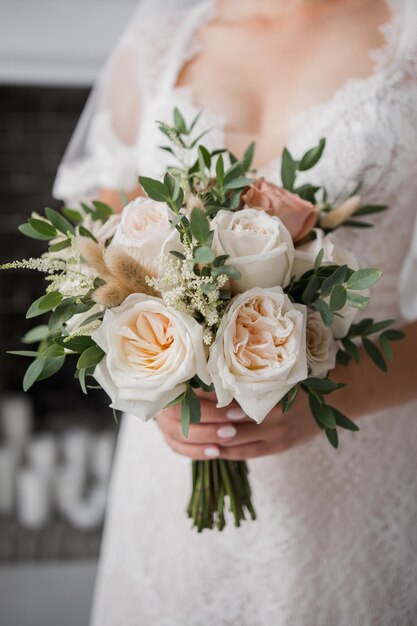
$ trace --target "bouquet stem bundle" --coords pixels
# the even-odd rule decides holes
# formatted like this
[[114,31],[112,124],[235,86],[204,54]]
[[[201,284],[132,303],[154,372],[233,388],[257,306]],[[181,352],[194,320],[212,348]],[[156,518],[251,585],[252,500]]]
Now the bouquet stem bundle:
[[196,460],[192,461],[192,493],[187,511],[188,515],[193,521],[193,525],[200,533],[205,529],[216,528],[221,531],[226,524],[226,499],[228,499],[230,510],[233,516],[235,526],[239,527],[248,514],[252,520],[256,520],[256,513],[252,503],[251,488],[248,478],[249,470],[246,461],[232,461],[217,459],[205,461]]

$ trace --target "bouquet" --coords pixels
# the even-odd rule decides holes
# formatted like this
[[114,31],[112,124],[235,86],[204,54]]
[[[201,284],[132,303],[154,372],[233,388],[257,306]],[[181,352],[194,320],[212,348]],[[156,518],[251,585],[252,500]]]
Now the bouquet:
[[[161,148],[169,153],[173,163],[161,180],[139,177],[144,195],[125,205],[120,216],[100,200],[81,204],[80,208],[45,209],[45,215],[34,214],[18,229],[26,236],[48,242],[48,251],[40,257],[6,264],[1,269],[29,268],[46,273],[47,291],[28,308],[27,319],[49,314],[49,322],[31,329],[22,342],[37,345],[36,349],[12,352],[32,359],[23,380],[23,390],[59,371],[67,357],[77,358],[75,375],[84,393],[98,385],[110,396],[112,410],[129,412],[147,421],[167,406],[180,402],[183,435],[187,436],[189,425],[200,422],[200,400],[194,390],[215,391],[220,408],[235,400],[249,417],[260,423],[279,402],[284,413],[289,411],[299,393],[307,393],[312,416],[333,447],[338,448],[338,428],[357,431],[359,427],[327,401],[330,394],[344,385],[328,376],[336,365],[360,361],[359,344],[379,368],[385,371],[392,356],[391,343],[404,335],[391,327],[394,320],[375,321],[367,318],[355,323],[357,312],[365,310],[370,299],[369,288],[382,277],[379,268],[360,268],[354,255],[335,241],[330,232],[340,227],[370,227],[362,218],[387,209],[384,205],[360,206],[359,185],[343,198],[330,199],[325,187],[308,184],[297,185],[297,173],[308,171],[318,163],[325,148],[325,139],[296,160],[286,148],[282,154],[281,187],[257,176],[252,164],[255,144],[251,144],[240,159],[225,149],[209,151],[202,142],[204,133],[194,137],[198,117],[188,126],[179,110],[175,108],[172,125],[157,122],[168,143]],[[256,518],[246,463],[219,459],[192,462],[192,493],[187,513],[198,530],[225,527],[229,510],[237,527],[245,517]]]

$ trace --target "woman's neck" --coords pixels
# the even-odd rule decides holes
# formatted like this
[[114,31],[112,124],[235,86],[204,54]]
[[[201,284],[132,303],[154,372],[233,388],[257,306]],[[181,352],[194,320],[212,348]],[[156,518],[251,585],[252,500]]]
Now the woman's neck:
[[255,17],[260,17],[270,19],[278,18],[293,11],[302,5],[307,4],[321,4],[321,0],[218,0],[219,8],[219,12],[222,19],[229,21],[233,21]]

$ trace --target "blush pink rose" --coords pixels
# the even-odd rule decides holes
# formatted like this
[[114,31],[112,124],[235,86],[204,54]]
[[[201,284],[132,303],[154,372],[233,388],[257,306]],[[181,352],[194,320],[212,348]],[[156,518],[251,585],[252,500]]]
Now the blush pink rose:
[[242,200],[247,207],[261,209],[275,216],[279,217],[289,231],[294,242],[302,240],[314,227],[317,221],[318,213],[317,209],[311,202],[304,200],[297,195],[285,189],[267,181],[261,178],[255,181],[242,195]]

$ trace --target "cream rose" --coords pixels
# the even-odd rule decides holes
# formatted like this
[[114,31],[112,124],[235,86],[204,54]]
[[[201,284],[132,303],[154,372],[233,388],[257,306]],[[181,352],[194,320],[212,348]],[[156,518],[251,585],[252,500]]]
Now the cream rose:
[[317,221],[318,215],[317,208],[310,202],[303,199],[299,196],[285,189],[263,179],[258,179],[243,193],[241,198],[247,207],[251,207],[264,210],[273,215],[280,218],[287,228],[291,235],[294,242],[301,240],[313,229]]
[[241,274],[240,280],[234,281],[233,286],[234,291],[239,293],[254,287],[264,287],[285,286],[290,282],[294,253],[294,248],[290,233],[279,218],[271,216],[264,212],[254,209],[245,209],[235,212],[221,210],[212,221],[211,225],[215,233],[213,241],[213,247],[217,255],[228,254],[227,264],[235,267]]
[[[359,264],[353,252],[342,246],[333,239],[331,235],[325,235],[321,229],[315,229],[315,239],[299,247],[295,251],[295,256],[292,273],[297,279],[306,272],[312,269],[316,258],[321,249],[324,249],[324,255],[322,265],[331,264],[342,265],[346,265],[355,271],[359,269]],[[355,308],[350,306],[346,306],[336,313],[331,327],[335,337],[340,338],[346,336],[359,311]],[[361,293],[366,294],[363,290]]]
[[121,215],[121,219],[110,245],[120,247],[136,259],[151,268],[155,268],[164,242],[171,232],[172,228],[169,219],[171,214],[169,209],[165,204],[156,202],[148,198],[139,197],[125,207]]
[[325,377],[328,371],[334,369],[336,362],[337,345],[334,339],[332,330],[324,325],[319,312],[309,310],[307,316],[306,344],[307,348],[307,361],[309,368],[310,375],[316,377]]
[[202,329],[198,322],[188,315],[167,307],[161,299],[133,293],[118,307],[107,310],[100,328],[91,336],[106,354],[94,371],[94,377],[111,398],[113,408],[131,413],[146,421],[185,391],[187,381],[197,374],[205,383],[210,384],[203,344]]
[[307,377],[306,336],[306,309],[304,305],[293,304],[279,286],[268,289],[255,288],[234,298],[220,325],[215,341],[210,350],[208,368],[216,391],[219,408],[227,405],[235,398],[247,415],[259,423],[294,385]]

